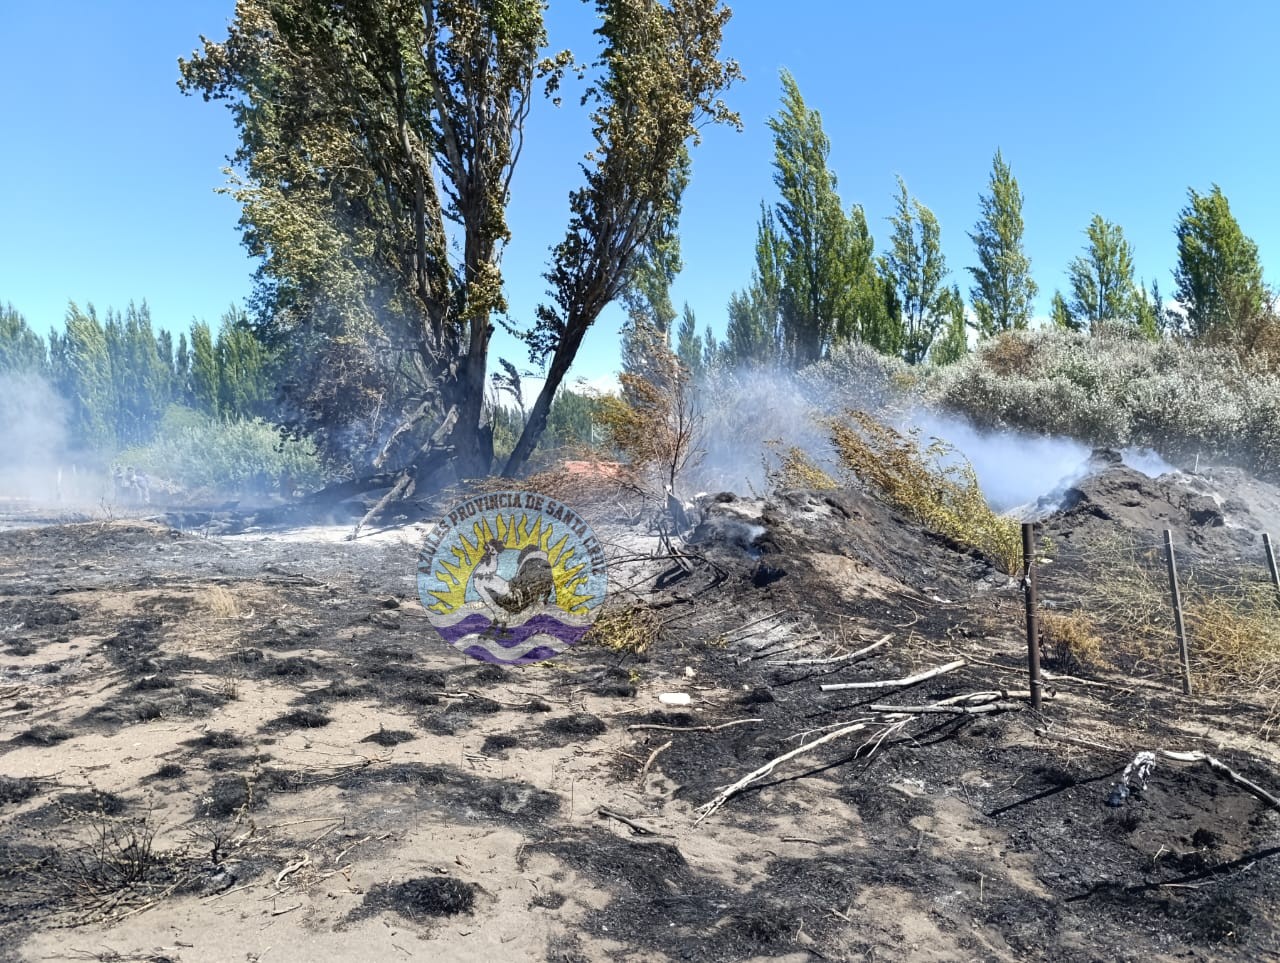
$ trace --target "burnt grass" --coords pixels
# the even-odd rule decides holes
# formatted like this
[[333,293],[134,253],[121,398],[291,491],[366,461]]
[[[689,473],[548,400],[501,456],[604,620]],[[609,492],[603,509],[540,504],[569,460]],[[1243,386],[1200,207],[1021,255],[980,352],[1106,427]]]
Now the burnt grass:
[[[71,720],[54,712],[6,717],[5,747],[47,749],[84,734],[161,721],[190,727],[190,735],[148,767],[140,785],[111,796],[25,776],[0,775],[0,938],[10,941],[60,911],[51,892],[30,896],[31,866],[60,866],[69,856],[47,841],[69,819],[136,818],[146,789],[174,794],[191,831],[225,835],[236,821],[321,786],[360,807],[368,832],[403,834],[423,821],[520,833],[519,870],[536,858],[557,866],[531,903],[547,918],[574,920],[553,930],[547,958],[596,960],[600,935],[645,958],[740,960],[802,953],[825,959],[911,959],[912,950],[888,906],[911,906],[960,958],[1078,959],[1266,959],[1280,952],[1280,817],[1202,768],[1157,764],[1144,790],[1111,807],[1109,793],[1130,756],[1037,742],[1035,727],[1070,733],[1097,723],[1127,746],[1191,748],[1186,731],[1171,723],[1199,710],[1171,691],[1080,688],[1032,713],[923,718],[873,749],[856,735],[784,764],[693,829],[690,811],[743,775],[834,725],[868,715],[873,702],[925,703],[989,688],[1019,688],[1018,592],[983,558],[933,538],[871,500],[852,493],[792,493],[765,510],[755,556],[715,536],[703,540],[694,572],[673,574],[649,597],[665,623],[661,642],[639,658],[581,645],[543,675],[442,657],[413,613],[383,601],[411,593],[412,559],[371,549],[356,566],[340,547],[258,543],[233,550],[146,526],[71,526],[0,534],[0,557],[26,574],[5,584],[0,622],[46,620],[24,632],[35,652],[68,630],[86,634],[114,683],[99,706]],[[177,588],[259,578],[267,566],[311,576],[319,586],[275,576],[278,606],[217,652],[172,642],[190,636],[202,615],[176,595],[114,620],[57,593]],[[466,916],[478,926],[501,907],[451,862],[447,873],[386,862],[350,919],[392,914],[428,936],[444,920]],[[517,749],[521,766],[541,752],[586,756],[621,812],[672,835],[644,837],[577,804],[504,764]],[[379,760],[323,773],[290,768],[261,748],[328,725],[354,706],[369,713],[348,748]],[[772,616],[829,642],[855,623],[867,630],[846,649],[892,633],[893,641],[870,659],[834,666],[765,664],[822,652],[790,651],[752,624]],[[210,690],[219,678],[250,680],[283,694],[285,708],[255,730],[235,725],[237,703]],[[151,882],[191,875],[190,893],[214,893],[283,863],[224,870],[207,862],[155,868]],[[820,692],[819,684],[895,678],[960,656],[984,661],[910,688]],[[897,581],[902,591],[852,592],[822,573],[815,554],[842,558]],[[408,762],[422,733],[455,736],[488,761]],[[1276,792],[1276,771],[1226,747],[1214,752],[1243,775]],[[735,850],[727,868],[701,865],[692,837],[705,836]],[[656,691],[709,693],[688,709],[659,706]],[[563,878],[568,871],[607,899],[584,907]],[[707,731],[625,730],[636,723],[689,729],[749,718],[762,721]],[[649,790],[636,788],[638,762],[669,741],[651,766]],[[80,677],[75,657],[40,684],[56,693],[59,676]],[[812,820],[826,801],[848,813],[846,822]],[[50,559],[75,557],[96,566],[53,568]],[[0,682],[41,674],[9,667]],[[1241,715],[1242,731],[1263,721]]]

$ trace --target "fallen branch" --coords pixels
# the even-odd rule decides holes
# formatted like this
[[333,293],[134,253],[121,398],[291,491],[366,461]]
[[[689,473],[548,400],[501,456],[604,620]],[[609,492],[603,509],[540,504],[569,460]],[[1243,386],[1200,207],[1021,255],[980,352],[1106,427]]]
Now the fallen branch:
[[665,835],[648,826],[638,822],[625,815],[603,806],[596,809],[597,814],[603,817],[614,819],[628,826],[637,834],[658,836]]
[[[1178,751],[1161,749],[1156,751],[1157,756],[1170,761],[1182,763],[1203,763],[1216,775],[1248,792],[1273,809],[1280,811],[1280,799],[1274,795],[1238,773],[1216,758],[1200,751]],[[1083,747],[1116,754],[1131,755],[1134,751],[1103,744],[1080,738],[1058,734],[1041,729],[1035,729],[1034,734],[1040,737],[1068,743]]]
[[276,876],[273,883],[278,891],[281,887],[284,880],[290,875],[310,864],[310,858],[309,854],[304,854],[301,858],[293,862],[286,865]]
[[900,688],[907,687],[950,672],[962,667],[966,664],[966,660],[958,659],[942,666],[896,680],[882,680],[863,682],[824,684],[819,687],[822,692],[858,689],[885,688]]
[[739,725],[763,722],[762,718],[752,718],[748,719],[737,720],[717,725],[711,725],[680,727],[657,724],[635,724],[627,726],[627,731],[650,730],[656,730],[677,732],[715,731]]
[[637,777],[637,784],[640,788],[644,787],[646,777],[650,768],[658,756],[672,745],[674,740],[668,740],[667,742],[653,750],[643,765]]
[[876,642],[857,651],[836,657],[809,659],[770,661],[765,662],[766,666],[816,666],[831,665],[851,661],[872,653],[887,644],[892,638],[892,634],[888,634]]
[[869,726],[868,722],[858,722],[840,728],[773,759],[725,789],[714,799],[700,808],[695,825],[699,824],[715,812],[732,797],[745,789],[752,783],[768,775],[779,765],[808,752],[824,744],[853,733],[864,730]]
[[994,701],[975,705],[929,705],[901,706],[885,704],[874,704],[869,707],[871,711],[895,714],[915,715],[924,714],[969,714],[973,715],[1007,711],[1016,711],[1022,708],[1021,703],[1002,701]]
[[1202,762],[1217,775],[1250,793],[1273,809],[1280,811],[1280,799],[1238,773],[1214,757],[1198,751],[1181,751],[1158,750],[1157,754],[1161,757],[1176,762]]

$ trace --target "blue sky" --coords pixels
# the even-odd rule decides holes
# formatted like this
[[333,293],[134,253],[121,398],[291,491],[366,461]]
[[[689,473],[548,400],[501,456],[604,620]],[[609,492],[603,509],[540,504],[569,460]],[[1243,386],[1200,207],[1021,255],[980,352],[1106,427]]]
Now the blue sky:
[[[1189,186],[1222,185],[1244,230],[1258,242],[1271,281],[1280,258],[1280,196],[1275,180],[1280,69],[1273,51],[1280,5],[1253,0],[1228,4],[1079,2],[1075,4],[738,0],[725,39],[725,53],[739,60],[747,77],[727,98],[742,115],[746,131],[709,130],[697,151],[680,230],[685,266],[672,294],[721,333],[729,294],[748,283],[759,203],[772,196],[772,143],[764,121],[778,109],[780,67],[792,70],[808,103],[822,112],[845,205],[863,203],[879,249],[886,244],[896,173],[938,217],[952,278],[968,291],[972,231],[996,146],[1001,147],[1025,194],[1026,243],[1044,314],[1094,212],[1120,224],[1135,248],[1137,273],[1171,295],[1176,248],[1172,228]],[[12,302],[39,331],[61,322],[68,299],[105,308],[147,298],[157,324],[182,329],[195,317],[211,321],[250,293],[253,265],[239,244],[236,203],[214,192],[235,138],[226,108],[179,94],[176,59],[193,51],[201,33],[220,39],[235,6],[230,0],[110,3],[69,0],[58,4],[0,2],[0,302]],[[503,263],[514,316],[527,319],[543,293],[547,249],[560,238],[588,133],[584,117],[569,96],[560,111],[541,103],[531,118],[510,214],[514,238]],[[552,46],[591,54],[592,8],[575,0],[553,0],[548,20]],[[612,309],[589,336],[573,376],[599,378],[617,369],[619,310]],[[522,350],[500,335],[496,351],[524,364]]]

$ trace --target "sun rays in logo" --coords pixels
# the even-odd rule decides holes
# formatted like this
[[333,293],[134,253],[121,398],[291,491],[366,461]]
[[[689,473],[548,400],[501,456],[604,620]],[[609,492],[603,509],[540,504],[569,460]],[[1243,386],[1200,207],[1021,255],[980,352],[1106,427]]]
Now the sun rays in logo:
[[508,549],[519,551],[531,545],[546,552],[555,586],[555,605],[571,614],[584,616],[593,597],[585,591],[588,575],[586,559],[576,560],[576,550],[568,544],[570,535],[564,533],[553,545],[554,525],[539,516],[531,523],[528,515],[522,514],[518,521],[515,513],[494,516],[492,527],[488,518],[477,519],[472,528],[472,538],[461,532],[450,553],[452,561],[443,553],[435,561],[434,574],[441,587],[426,590],[437,601],[428,608],[439,615],[455,611],[466,603],[466,593],[471,576],[484,554],[486,543],[496,538]]

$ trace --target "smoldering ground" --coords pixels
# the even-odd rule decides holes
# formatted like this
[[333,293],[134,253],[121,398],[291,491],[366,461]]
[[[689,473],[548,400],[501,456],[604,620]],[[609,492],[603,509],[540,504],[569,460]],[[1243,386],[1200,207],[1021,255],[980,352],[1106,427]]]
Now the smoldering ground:
[[[845,370],[820,365],[806,374],[758,368],[717,374],[700,386],[698,408],[704,424],[699,446],[705,453],[686,484],[707,490],[730,490],[741,494],[768,491],[770,470],[786,452],[795,447],[835,478],[841,476],[825,423],[849,410],[865,411],[905,434],[914,433],[923,447],[938,439],[955,450],[943,463],[969,462],[988,501],[995,510],[1041,515],[1055,508],[1063,490],[1090,474],[1092,447],[1069,437],[980,429],[961,416],[935,409],[909,387],[896,386],[884,370],[872,364]],[[1176,469],[1163,458],[1150,450],[1128,449],[1121,453],[1125,463],[1151,478]]]

